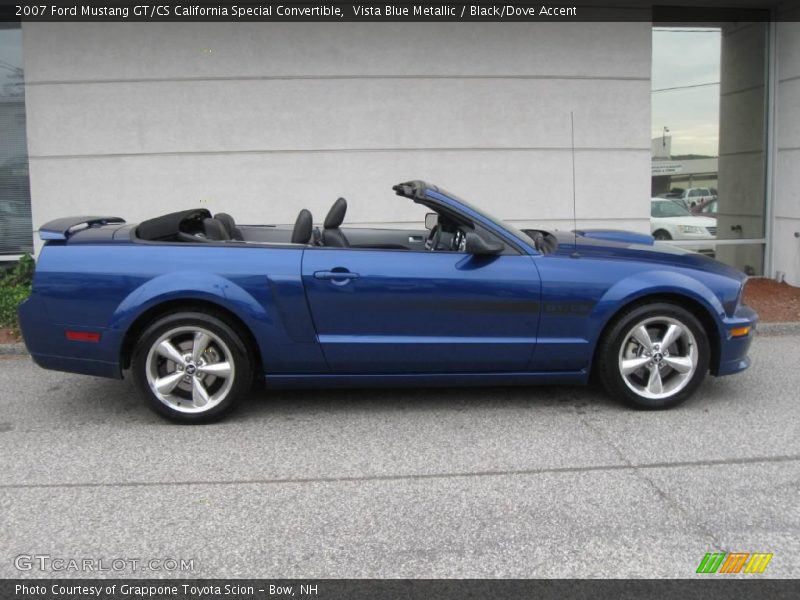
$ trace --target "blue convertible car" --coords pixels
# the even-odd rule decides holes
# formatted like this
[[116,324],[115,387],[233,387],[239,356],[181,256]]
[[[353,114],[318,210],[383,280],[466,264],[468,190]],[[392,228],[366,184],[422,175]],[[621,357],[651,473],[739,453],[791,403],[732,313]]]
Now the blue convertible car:
[[294,387],[587,383],[593,374],[612,395],[641,410],[676,406],[696,390],[708,372],[725,376],[749,367],[747,352],[758,316],[741,302],[745,275],[707,257],[654,241],[650,236],[613,230],[588,230],[565,233],[516,229],[434,185],[414,180],[393,187],[397,194],[430,209],[424,228],[410,230],[343,227],[347,203],[337,199],[321,226],[315,228],[311,214],[302,209],[293,227],[236,224],[232,216],[199,209],[169,214],[134,225],[114,217],[73,217],[51,221],[38,230],[45,243],[38,259],[32,294],[19,310],[23,336],[35,362],[44,368],[118,378],[128,369],[149,405],[163,415],[180,422],[210,421],[227,413],[255,382]]

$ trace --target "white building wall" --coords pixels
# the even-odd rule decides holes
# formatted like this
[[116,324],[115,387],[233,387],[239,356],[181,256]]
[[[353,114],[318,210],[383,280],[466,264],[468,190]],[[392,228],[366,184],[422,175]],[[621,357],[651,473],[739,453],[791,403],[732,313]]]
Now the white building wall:
[[773,270],[784,272],[788,283],[796,286],[800,285],[800,219],[800,133],[800,21],[800,3],[785,4],[781,13],[795,18],[795,22],[778,22],[777,27],[777,87],[776,110],[777,150],[775,169],[772,243],[773,244]]
[[292,222],[300,208],[309,208],[319,222],[338,195],[349,199],[348,223],[419,222],[422,212],[406,200],[393,197],[391,184],[416,177],[435,182],[512,221],[571,228],[572,190],[569,114],[574,111],[579,226],[612,226],[649,232],[651,25],[640,23],[405,23],[279,24],[243,23],[142,24],[134,23],[24,23],[23,31],[34,226],[66,214],[113,213],[134,222],[163,212],[201,205],[231,213],[239,222]]

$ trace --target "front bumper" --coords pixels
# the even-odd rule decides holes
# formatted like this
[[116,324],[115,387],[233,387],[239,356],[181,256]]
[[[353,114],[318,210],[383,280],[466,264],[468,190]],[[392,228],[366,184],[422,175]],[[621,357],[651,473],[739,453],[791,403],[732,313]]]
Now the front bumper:
[[[716,369],[712,370],[712,374],[719,376],[729,375],[743,371],[751,365],[751,360],[747,354],[755,333],[758,317],[757,312],[745,305],[739,305],[734,315],[723,320],[723,326],[720,335],[719,359]],[[750,332],[744,336],[732,337],[731,330],[742,327],[751,327]]]

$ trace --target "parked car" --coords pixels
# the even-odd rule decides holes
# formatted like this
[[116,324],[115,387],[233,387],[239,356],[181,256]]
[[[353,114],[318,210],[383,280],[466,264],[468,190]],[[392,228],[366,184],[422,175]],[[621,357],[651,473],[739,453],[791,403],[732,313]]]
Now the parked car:
[[721,377],[749,367],[748,350],[758,315],[742,303],[745,274],[701,255],[654,242],[650,235],[611,230],[548,231],[531,228],[521,231],[444,190],[419,180],[395,185],[395,193],[432,211],[416,229],[343,228],[348,203],[340,197],[317,229],[309,210],[301,210],[293,227],[240,225],[228,214],[211,215],[207,209],[180,211],[131,225],[116,217],[68,217],[51,221],[38,229],[45,243],[39,257],[30,298],[19,307],[22,334],[35,362],[44,368],[115,378],[130,375],[151,407],[164,416],[182,422],[208,421],[228,412],[256,380],[270,387],[439,386],[586,383],[594,373],[612,395],[639,409],[662,409],[678,405],[696,390],[708,372]]
[[694,206],[703,201],[709,201],[717,198],[716,192],[713,188],[697,187],[695,188],[688,188],[683,191],[680,197],[686,207],[691,210]]
[[715,197],[709,200],[704,200],[698,203],[690,209],[691,214],[700,215],[704,214],[709,215],[715,215],[718,211],[718,199]]
[[656,240],[669,240],[696,241],[700,242],[716,239],[717,229],[717,223],[716,218],[694,215],[688,210],[673,200],[658,198],[651,198],[651,217],[650,221],[651,233]]

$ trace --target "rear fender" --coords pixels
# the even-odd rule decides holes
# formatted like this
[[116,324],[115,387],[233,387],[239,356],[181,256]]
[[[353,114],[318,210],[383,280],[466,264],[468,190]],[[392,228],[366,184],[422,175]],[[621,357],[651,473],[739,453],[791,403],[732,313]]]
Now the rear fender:
[[265,298],[260,302],[244,289],[233,282],[216,274],[198,271],[181,271],[166,274],[153,278],[131,292],[120,304],[110,319],[109,328],[118,332],[119,347],[117,353],[118,357],[125,333],[140,316],[158,305],[175,300],[202,301],[213,303],[231,312],[250,328],[264,361],[268,363],[272,353],[263,340],[280,340],[284,335],[277,321],[277,314],[272,298]]

